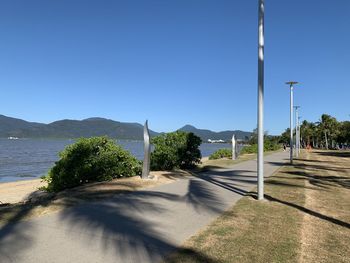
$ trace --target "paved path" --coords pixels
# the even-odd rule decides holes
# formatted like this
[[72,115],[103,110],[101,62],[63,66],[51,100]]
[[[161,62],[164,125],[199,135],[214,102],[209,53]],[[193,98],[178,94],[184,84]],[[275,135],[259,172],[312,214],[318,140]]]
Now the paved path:
[[[0,262],[4,263],[11,262],[41,263],[46,262],[54,263],[62,262],[66,263],[115,262],[157,262],[165,255],[180,245],[188,238],[207,225],[223,212],[233,205],[246,192],[255,187],[256,183],[256,161],[246,161],[233,166],[232,169],[220,169],[210,172],[202,173],[200,177],[193,177],[179,180],[173,183],[131,193],[118,195],[110,200],[82,205],[67,209],[57,213],[36,218],[29,221],[3,226],[0,230]],[[265,157],[265,175],[269,177],[287,158],[289,153],[284,152],[273,154]]]

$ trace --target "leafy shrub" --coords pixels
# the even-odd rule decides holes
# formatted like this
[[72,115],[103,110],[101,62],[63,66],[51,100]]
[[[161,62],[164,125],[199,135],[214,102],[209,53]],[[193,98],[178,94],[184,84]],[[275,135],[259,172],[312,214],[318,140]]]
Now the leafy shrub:
[[243,147],[240,153],[241,154],[248,154],[257,153],[258,149],[257,144],[251,144],[253,145],[245,146]]
[[76,143],[68,146],[59,154],[60,158],[50,170],[48,174],[43,179],[48,182],[48,186],[46,190],[53,192],[57,192],[67,188],[70,188],[81,185],[88,182],[105,181],[125,176],[126,177],[137,175],[141,173],[141,163],[128,152],[120,147],[112,140],[105,137],[80,138]]
[[152,139],[152,143],[155,147],[153,152],[151,154],[151,170],[171,170],[175,168],[181,168],[185,169],[194,167],[198,162],[199,164],[201,158],[201,154],[199,148],[201,143],[201,139],[197,136],[192,133],[189,133],[181,131],[177,131],[171,133],[163,134],[159,136]]
[[212,160],[224,158],[230,158],[231,160],[232,156],[232,150],[230,149],[220,149],[218,150],[209,156],[209,160]]
[[271,140],[265,140],[264,143],[264,151],[275,151],[281,148],[279,144]]
[[[272,142],[268,140],[265,140],[264,143],[264,151],[274,151],[280,149],[280,145]],[[240,153],[241,154],[248,154],[257,153],[258,151],[258,145],[256,144],[251,144],[253,145],[243,147],[243,148]]]

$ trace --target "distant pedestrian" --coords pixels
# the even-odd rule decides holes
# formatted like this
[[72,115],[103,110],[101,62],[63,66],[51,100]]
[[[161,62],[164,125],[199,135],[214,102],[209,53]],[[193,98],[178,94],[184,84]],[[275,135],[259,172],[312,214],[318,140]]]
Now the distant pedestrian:
[[283,144],[283,151],[286,151],[286,144]]
[[310,144],[308,142],[306,149],[307,147],[307,151],[311,151],[312,148]]

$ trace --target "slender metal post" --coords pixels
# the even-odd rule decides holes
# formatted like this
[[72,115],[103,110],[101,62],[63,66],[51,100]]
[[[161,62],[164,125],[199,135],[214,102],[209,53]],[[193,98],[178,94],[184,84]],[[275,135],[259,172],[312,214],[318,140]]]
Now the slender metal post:
[[296,151],[297,157],[299,157],[300,147],[299,132],[299,113],[298,111],[297,122],[297,126],[296,130],[297,134],[296,133],[297,143],[296,141],[297,145],[297,153]]
[[264,147],[264,142],[263,119],[263,112],[264,106],[263,108],[264,98],[264,0],[259,0],[259,10],[258,33],[258,91],[258,156],[257,160],[258,180],[258,200],[264,200],[264,165],[263,167],[264,161],[263,157]]
[[291,85],[290,88],[290,162],[292,165],[293,161],[293,85]]
[[299,115],[299,110],[297,110],[301,107],[299,106],[294,106],[295,110],[295,156],[298,157],[299,157],[299,151],[300,153],[299,148],[300,147],[299,145],[300,141],[299,143],[299,117],[298,113]]
[[298,115],[299,113],[297,108],[296,115],[296,156],[298,159],[299,155],[299,131],[298,133],[299,126],[298,119],[299,121]]
[[298,83],[299,82],[291,81],[290,82],[286,82],[290,87],[290,163],[293,164],[293,85]]
[[298,154],[300,154],[301,150],[301,140],[302,142],[301,135],[301,124],[300,119],[301,121],[301,116],[298,116]]

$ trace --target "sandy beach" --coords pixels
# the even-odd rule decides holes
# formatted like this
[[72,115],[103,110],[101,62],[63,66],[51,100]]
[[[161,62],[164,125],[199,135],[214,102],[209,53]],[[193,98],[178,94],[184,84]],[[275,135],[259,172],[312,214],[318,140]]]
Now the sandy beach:
[[29,180],[10,182],[0,183],[0,202],[5,203],[15,203],[25,201],[30,194],[38,190],[38,188],[45,185],[45,183],[40,179],[32,179],[34,180]]

